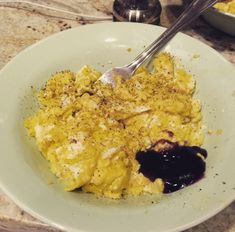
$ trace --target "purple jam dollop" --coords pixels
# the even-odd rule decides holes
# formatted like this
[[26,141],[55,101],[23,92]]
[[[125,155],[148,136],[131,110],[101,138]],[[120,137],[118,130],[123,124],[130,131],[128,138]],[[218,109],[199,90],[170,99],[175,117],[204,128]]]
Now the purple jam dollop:
[[[181,146],[176,143],[169,148],[157,151],[151,149],[146,151],[139,151],[136,155],[136,159],[140,165],[139,172],[140,172],[151,181],[154,182],[157,178],[161,178],[164,182],[164,193],[170,193],[176,191],[194,183],[202,178],[204,175],[206,167],[206,163],[202,157],[207,158],[207,152],[206,150],[196,146]],[[173,144],[169,142],[171,145]]]

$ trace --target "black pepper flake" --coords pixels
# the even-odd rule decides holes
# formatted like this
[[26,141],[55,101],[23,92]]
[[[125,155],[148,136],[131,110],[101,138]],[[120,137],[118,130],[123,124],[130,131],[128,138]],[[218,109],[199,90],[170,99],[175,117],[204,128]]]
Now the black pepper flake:
[[225,184],[227,183],[223,181],[222,184],[226,185]]
[[73,143],[77,143],[77,140],[76,139],[72,139],[71,142]]
[[173,137],[174,135],[175,134],[171,131],[167,130],[164,130],[162,131],[167,133],[169,137]]

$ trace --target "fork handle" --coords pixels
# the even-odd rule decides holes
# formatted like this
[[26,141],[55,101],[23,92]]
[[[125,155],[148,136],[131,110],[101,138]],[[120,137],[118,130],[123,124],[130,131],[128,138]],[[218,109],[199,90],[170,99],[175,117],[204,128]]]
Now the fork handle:
[[207,9],[215,4],[218,0],[194,0],[185,10],[173,24],[159,37],[140,54],[128,65],[125,67],[131,68],[133,74],[137,68],[145,61],[149,58],[151,57],[158,51],[173,37],[181,30],[191,23],[194,20],[203,12]]

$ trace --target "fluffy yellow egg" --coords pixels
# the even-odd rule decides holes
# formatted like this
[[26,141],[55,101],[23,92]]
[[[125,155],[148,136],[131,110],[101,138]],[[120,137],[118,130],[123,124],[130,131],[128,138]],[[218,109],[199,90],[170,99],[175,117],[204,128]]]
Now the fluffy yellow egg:
[[102,74],[89,66],[84,66],[77,74],[70,71],[58,72],[52,76],[38,94],[39,108],[37,112],[25,120],[25,126],[31,136],[35,137],[38,148],[50,164],[51,170],[64,184],[65,190],[70,191],[80,188],[84,191],[115,199],[128,195],[136,196],[142,194],[159,194],[163,192],[164,185],[160,178],[152,182],[139,172],[139,164],[135,158],[137,152],[148,149],[158,141],[164,139],[184,145],[201,145],[203,141],[201,108],[199,100],[193,99],[195,83],[190,74],[178,67],[170,54],[162,53],[152,59],[154,68],[151,72],[141,67],[132,78],[125,81],[117,76],[117,84],[115,88],[109,85],[105,85],[98,80]]

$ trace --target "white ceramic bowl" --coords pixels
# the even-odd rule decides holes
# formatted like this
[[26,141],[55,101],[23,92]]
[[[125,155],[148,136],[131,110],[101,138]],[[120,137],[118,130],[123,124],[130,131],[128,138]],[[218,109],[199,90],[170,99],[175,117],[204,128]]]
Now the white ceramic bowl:
[[[62,32],[52,36],[30,47],[18,55],[0,71],[0,186],[18,205],[34,216],[56,227],[69,231],[125,232],[178,231],[191,227],[203,221],[217,213],[232,202],[235,196],[235,175],[234,168],[235,158],[234,154],[235,146],[234,140],[235,134],[234,122],[235,114],[235,77],[234,67],[212,48],[180,32],[164,49],[179,57],[186,68],[194,74],[197,82],[198,97],[202,100],[204,120],[209,130],[223,129],[223,134],[207,136],[204,146],[208,151],[207,169],[205,178],[195,184],[175,193],[163,196],[159,203],[155,203],[158,199],[154,196],[140,197],[117,201],[98,199],[94,195],[77,192],[65,192],[55,178],[49,172],[47,164],[38,151],[33,140],[30,140],[23,126],[23,118],[33,112],[31,108],[35,104],[30,86],[41,86],[49,77],[53,73],[59,70],[70,69],[75,71],[85,64],[90,64],[103,71],[113,66],[124,65],[130,61],[147,45],[163,32],[164,28],[150,25],[131,23],[105,23],[93,25],[84,26]],[[200,58],[193,58],[195,54],[199,54]],[[132,52],[127,52],[128,48],[132,48]],[[51,181],[55,184],[47,184]]]
[[235,15],[233,14],[224,12],[217,9],[213,7],[212,7],[209,9],[204,13],[203,14],[203,18],[210,24],[214,27],[224,32],[233,36],[235,36]]

